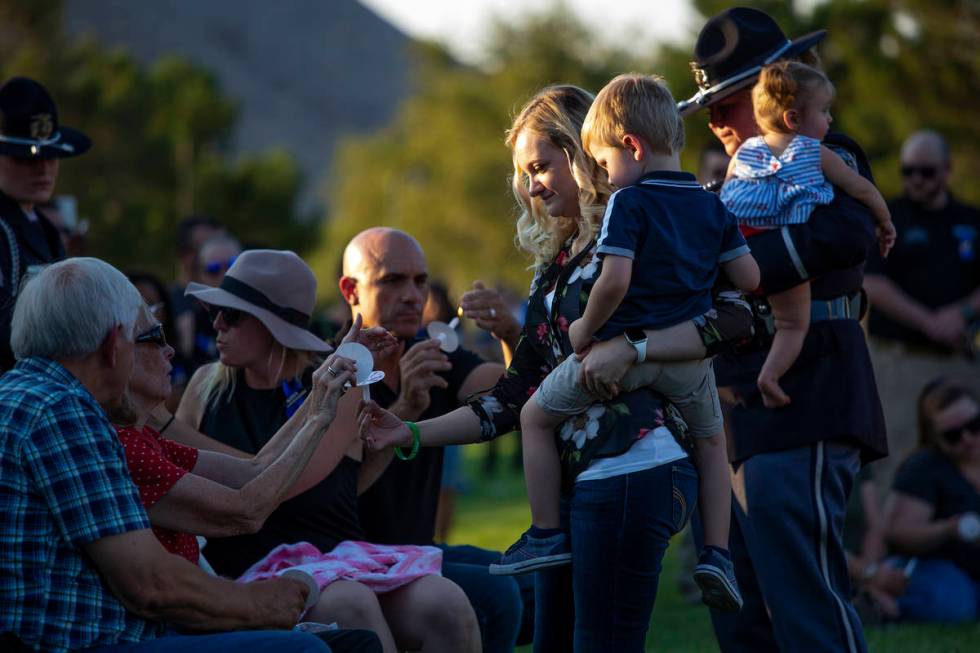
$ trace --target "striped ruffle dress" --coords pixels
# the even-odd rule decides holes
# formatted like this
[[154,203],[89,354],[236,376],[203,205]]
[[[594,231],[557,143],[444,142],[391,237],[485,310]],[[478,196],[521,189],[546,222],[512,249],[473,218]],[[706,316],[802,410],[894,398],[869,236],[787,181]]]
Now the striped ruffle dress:
[[815,205],[831,203],[834,190],[822,173],[820,157],[821,144],[819,140],[797,134],[779,157],[774,156],[761,135],[747,139],[735,154],[736,161],[732,178],[725,183],[721,191],[721,198],[727,208],[737,216],[740,225],[755,227],[770,227],[806,223]]

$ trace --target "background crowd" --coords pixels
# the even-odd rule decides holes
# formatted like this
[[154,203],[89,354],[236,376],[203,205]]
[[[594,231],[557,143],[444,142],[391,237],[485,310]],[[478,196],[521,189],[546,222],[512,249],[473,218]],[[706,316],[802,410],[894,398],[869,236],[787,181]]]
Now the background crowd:
[[[67,127],[45,79],[10,77],[0,88],[0,404],[4,447],[11,447],[18,429],[39,424],[46,438],[36,451],[3,450],[2,483],[5,514],[31,516],[1,535],[7,563],[0,586],[5,603],[29,607],[6,611],[1,636],[6,647],[143,651],[124,644],[168,631],[250,631],[291,627],[299,618],[341,626],[313,636],[285,631],[212,636],[211,650],[247,645],[257,650],[505,651],[533,640],[538,650],[603,650],[596,633],[561,632],[582,615],[587,580],[550,576],[535,589],[535,576],[493,577],[485,571],[498,554],[477,547],[444,545],[455,493],[461,488],[453,443],[485,442],[512,430],[510,400],[473,402],[471,395],[492,387],[507,365],[520,372],[521,325],[547,321],[513,291],[470,283],[477,277],[516,280],[509,266],[483,264],[480,274],[469,274],[495,247],[457,266],[449,258],[467,259],[450,229],[434,235],[408,211],[392,222],[406,229],[371,228],[355,211],[351,223],[328,226],[335,252],[311,255],[312,265],[288,251],[298,241],[237,228],[234,214],[187,214],[174,226],[176,273],[157,260],[121,255],[103,262],[70,257],[100,254],[111,225],[78,219],[85,192],[72,182],[79,200],[58,194],[61,165],[79,180],[100,140]],[[980,612],[980,213],[953,184],[967,139],[941,121],[906,122],[893,154],[851,132],[901,181],[887,203],[899,237],[887,259],[870,253],[863,272],[863,327],[888,439],[888,457],[868,443],[858,449],[866,463],[840,505],[848,582],[836,579],[864,624],[908,621],[976,623]],[[358,393],[344,394],[353,372],[343,358],[327,354],[353,323],[348,339],[375,350],[374,365],[395,383],[373,385],[373,399],[401,419],[419,422],[423,447],[409,462],[362,446],[355,421]],[[736,408],[734,458],[747,480],[768,452],[744,444],[747,428],[788,429],[743,406]],[[733,152],[693,140],[685,156],[706,188],[718,188]],[[56,582],[75,588],[62,596],[28,597],[15,566],[46,574],[44,554],[58,560]],[[431,320],[450,321],[458,306],[469,325],[463,348],[444,354],[423,330]],[[342,569],[315,590],[275,573],[313,558]],[[800,401],[813,404],[843,368],[814,372]],[[723,649],[746,635],[724,615],[714,614],[714,625]],[[737,106],[723,97],[705,105],[717,137],[725,120],[719,106]],[[772,646],[786,646],[778,612],[764,619]],[[39,555],[25,544],[54,533],[64,542]],[[757,568],[760,601],[793,601],[764,586],[765,571]],[[749,540],[736,572],[762,566]],[[339,543],[367,541],[386,548],[337,553]],[[438,287],[429,276],[430,260],[454,282]],[[96,625],[59,633],[55,623],[83,619]],[[118,447],[90,435],[112,424]],[[349,178],[336,196],[341,203],[360,190]],[[62,479],[65,461],[79,462],[84,474]],[[276,545],[308,542],[316,551],[278,551]],[[139,235],[132,251],[162,250]],[[597,520],[594,504],[565,506]],[[511,228],[497,223],[491,241],[510,238]],[[846,349],[848,338],[828,328],[826,337]],[[846,81],[838,86],[844,108],[853,103]],[[25,479],[41,477],[48,485],[26,491]],[[88,461],[80,452],[94,445],[99,456]],[[396,354],[382,330],[400,340]],[[687,133],[702,132],[689,117]],[[595,562],[582,556],[575,570]],[[650,615],[639,615],[643,635]],[[221,577],[251,581],[232,585]]]

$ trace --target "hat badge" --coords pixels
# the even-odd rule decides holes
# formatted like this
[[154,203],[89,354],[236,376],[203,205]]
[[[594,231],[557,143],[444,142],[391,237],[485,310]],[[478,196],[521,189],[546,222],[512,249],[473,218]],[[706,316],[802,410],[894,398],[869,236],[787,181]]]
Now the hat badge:
[[695,82],[700,89],[707,90],[710,86],[706,72],[703,68],[699,66],[697,62],[690,62],[690,67],[695,79]]
[[53,132],[54,128],[52,115],[48,113],[42,113],[31,116],[29,126],[31,137],[36,140],[47,140]]

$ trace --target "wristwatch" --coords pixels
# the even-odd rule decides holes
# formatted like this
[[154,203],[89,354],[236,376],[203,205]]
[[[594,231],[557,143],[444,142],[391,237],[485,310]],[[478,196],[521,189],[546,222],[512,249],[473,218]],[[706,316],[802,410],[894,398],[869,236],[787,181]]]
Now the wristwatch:
[[627,342],[636,350],[637,354],[636,362],[640,363],[644,362],[646,358],[647,342],[647,337],[644,329],[634,328],[629,328],[624,331],[624,336]]

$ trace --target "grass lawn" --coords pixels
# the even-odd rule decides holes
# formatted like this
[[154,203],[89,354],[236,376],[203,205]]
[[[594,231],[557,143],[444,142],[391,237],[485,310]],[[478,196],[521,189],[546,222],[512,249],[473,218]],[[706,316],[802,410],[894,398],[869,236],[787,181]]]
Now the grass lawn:
[[[466,543],[499,550],[509,546],[530,522],[522,478],[509,464],[514,442],[505,440],[494,478],[485,479],[480,470],[484,447],[477,446],[465,447],[463,456],[469,490],[459,499],[455,524],[450,539],[450,543]],[[691,606],[683,601],[675,583],[678,563],[671,547],[667,553],[655,609],[647,639],[647,650],[668,653],[718,653],[710,624],[707,609],[702,606]],[[942,626],[908,625],[866,629],[866,636],[871,653],[972,653],[980,651],[980,623],[969,626]],[[518,650],[530,652],[530,646]]]

